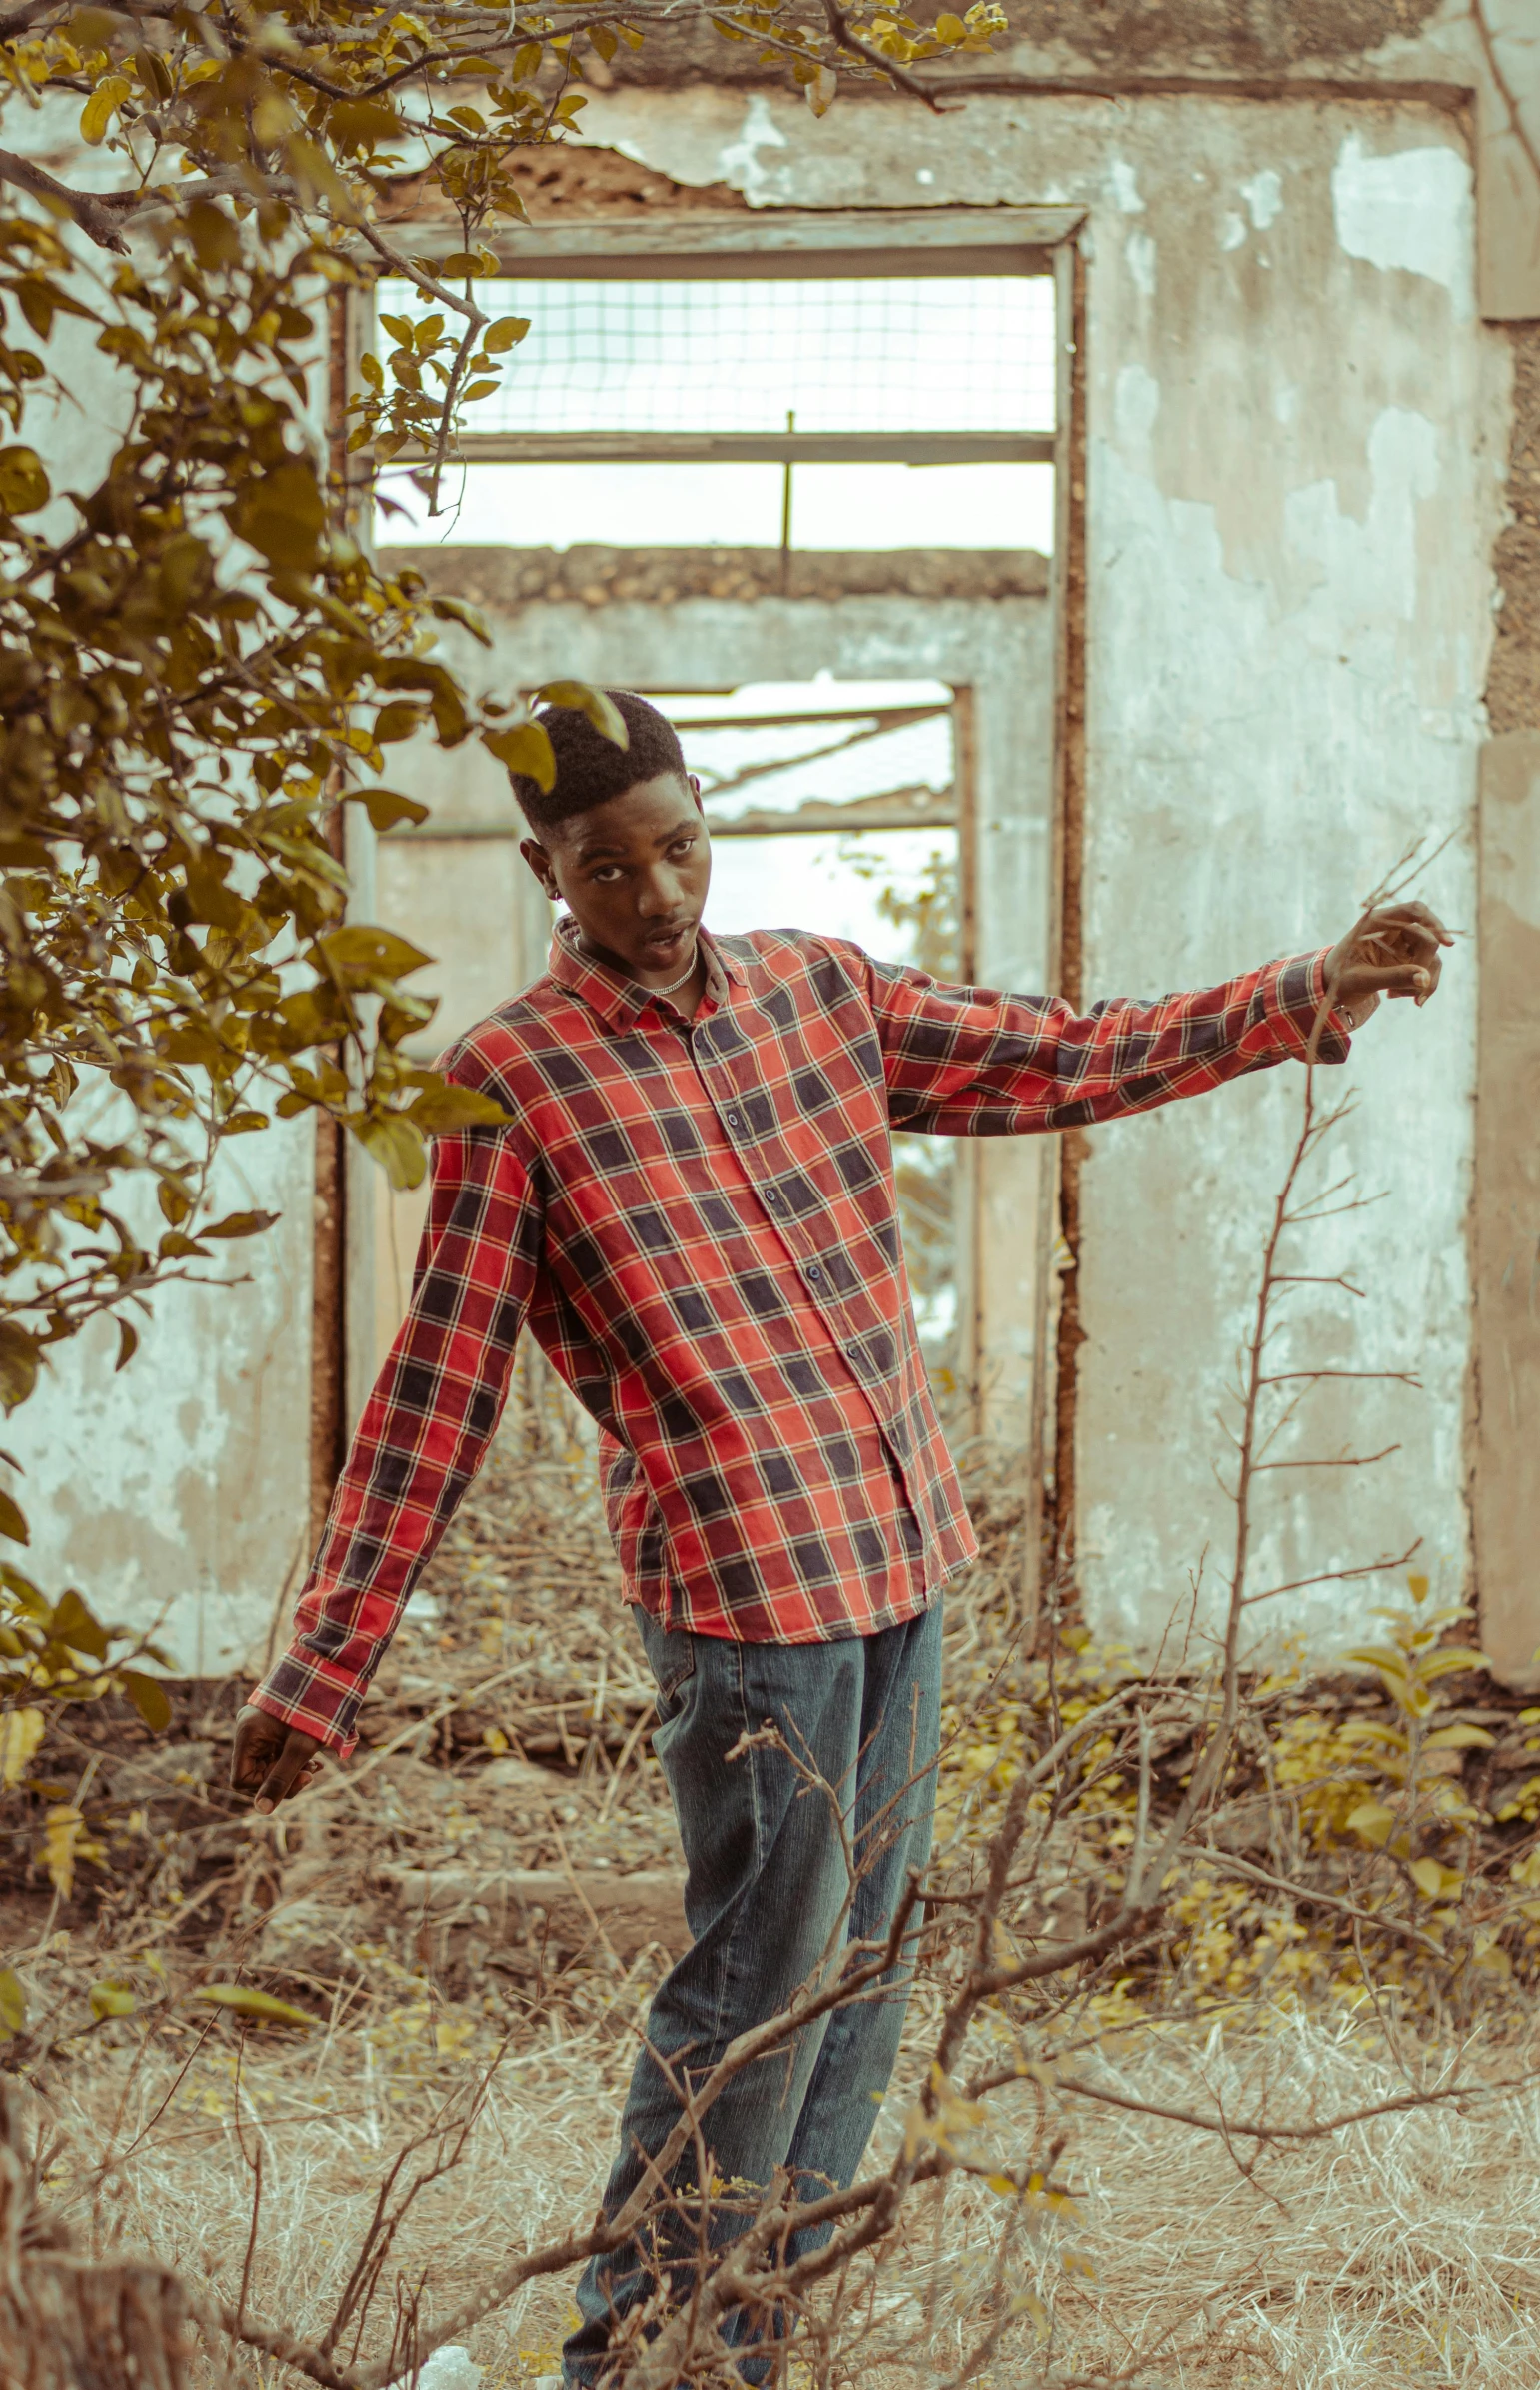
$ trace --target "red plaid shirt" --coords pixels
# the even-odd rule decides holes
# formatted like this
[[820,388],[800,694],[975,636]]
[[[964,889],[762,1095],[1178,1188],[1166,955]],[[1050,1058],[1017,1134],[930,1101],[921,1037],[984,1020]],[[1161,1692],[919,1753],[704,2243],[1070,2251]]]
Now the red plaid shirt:
[[[1152,1107],[1303,1052],[1323,991],[1323,955],[1270,964],[1206,992],[1071,1011],[1065,1003],[939,985],[920,972],[879,963],[845,942],[785,931],[704,942],[709,984],[695,1020],[579,953],[564,922],[546,975],[450,1050],[448,1076],[497,1096],[511,1122],[441,1138],[411,1305],[354,1438],[287,1652],[252,1698],[267,1711],[346,1752],[363,1696],[413,1586],[480,1463],[501,1413],[519,1329],[529,1327],[601,1430],[604,1491],[629,1598],[671,1627],[745,1641],[810,1642],[870,1633],[912,1616],[977,1550],[919,1350],[897,1227],[890,1128],[954,1135],[1054,1131]],[[1321,1059],[1341,1060],[1348,1041],[1333,1016]]]

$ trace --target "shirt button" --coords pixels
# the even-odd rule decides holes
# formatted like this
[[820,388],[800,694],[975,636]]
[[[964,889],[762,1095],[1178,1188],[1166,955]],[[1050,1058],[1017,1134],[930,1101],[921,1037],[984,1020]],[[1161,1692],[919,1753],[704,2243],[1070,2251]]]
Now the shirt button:
[[736,1130],[742,1128],[742,1119],[738,1112],[730,1110],[726,1116],[727,1124]]
[[769,1203],[778,1202],[780,1198],[777,1191],[771,1189],[765,1191],[765,1200]]
[[806,1274],[810,1280],[818,1280],[822,1274],[818,1264],[814,1263],[808,1265]]

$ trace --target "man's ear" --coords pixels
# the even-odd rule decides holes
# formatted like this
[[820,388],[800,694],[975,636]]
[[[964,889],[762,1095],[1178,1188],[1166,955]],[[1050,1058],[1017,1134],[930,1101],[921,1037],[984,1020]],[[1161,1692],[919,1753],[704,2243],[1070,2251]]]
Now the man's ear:
[[687,777],[687,783],[698,811],[705,821],[704,806],[699,776],[690,773]]
[[520,840],[519,851],[547,897],[553,901],[560,901],[560,891],[556,883],[549,854],[541,844],[532,838]]

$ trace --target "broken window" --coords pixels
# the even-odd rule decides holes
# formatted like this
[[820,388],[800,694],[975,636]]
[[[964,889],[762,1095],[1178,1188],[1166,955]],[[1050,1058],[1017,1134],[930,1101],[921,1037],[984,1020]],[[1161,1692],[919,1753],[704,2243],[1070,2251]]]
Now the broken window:
[[[727,272],[712,258],[651,259],[644,275],[597,257],[579,275],[486,281],[477,296],[489,313],[527,318],[531,330],[509,358],[501,388],[471,410],[444,514],[431,520],[409,464],[386,473],[381,490],[387,536],[511,541],[522,546],[776,546],[826,550],[914,546],[1051,548],[1055,367],[1053,282],[1016,269],[1007,248],[983,271],[947,272],[944,248],[892,272],[816,272],[806,256],[770,261],[795,272]],[[381,312],[417,320],[430,311],[411,285],[382,282],[376,300]]]

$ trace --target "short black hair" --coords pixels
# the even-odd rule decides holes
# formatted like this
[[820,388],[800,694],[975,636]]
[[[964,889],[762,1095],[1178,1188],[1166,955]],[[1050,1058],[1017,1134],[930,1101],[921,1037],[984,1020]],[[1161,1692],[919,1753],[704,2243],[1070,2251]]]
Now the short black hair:
[[537,838],[642,783],[671,773],[687,783],[687,766],[678,733],[664,715],[643,697],[625,690],[606,690],[628,728],[629,744],[623,748],[597,730],[584,712],[576,708],[549,704],[534,716],[549,736],[556,761],[556,777],[549,792],[528,774],[510,772],[516,800]]

